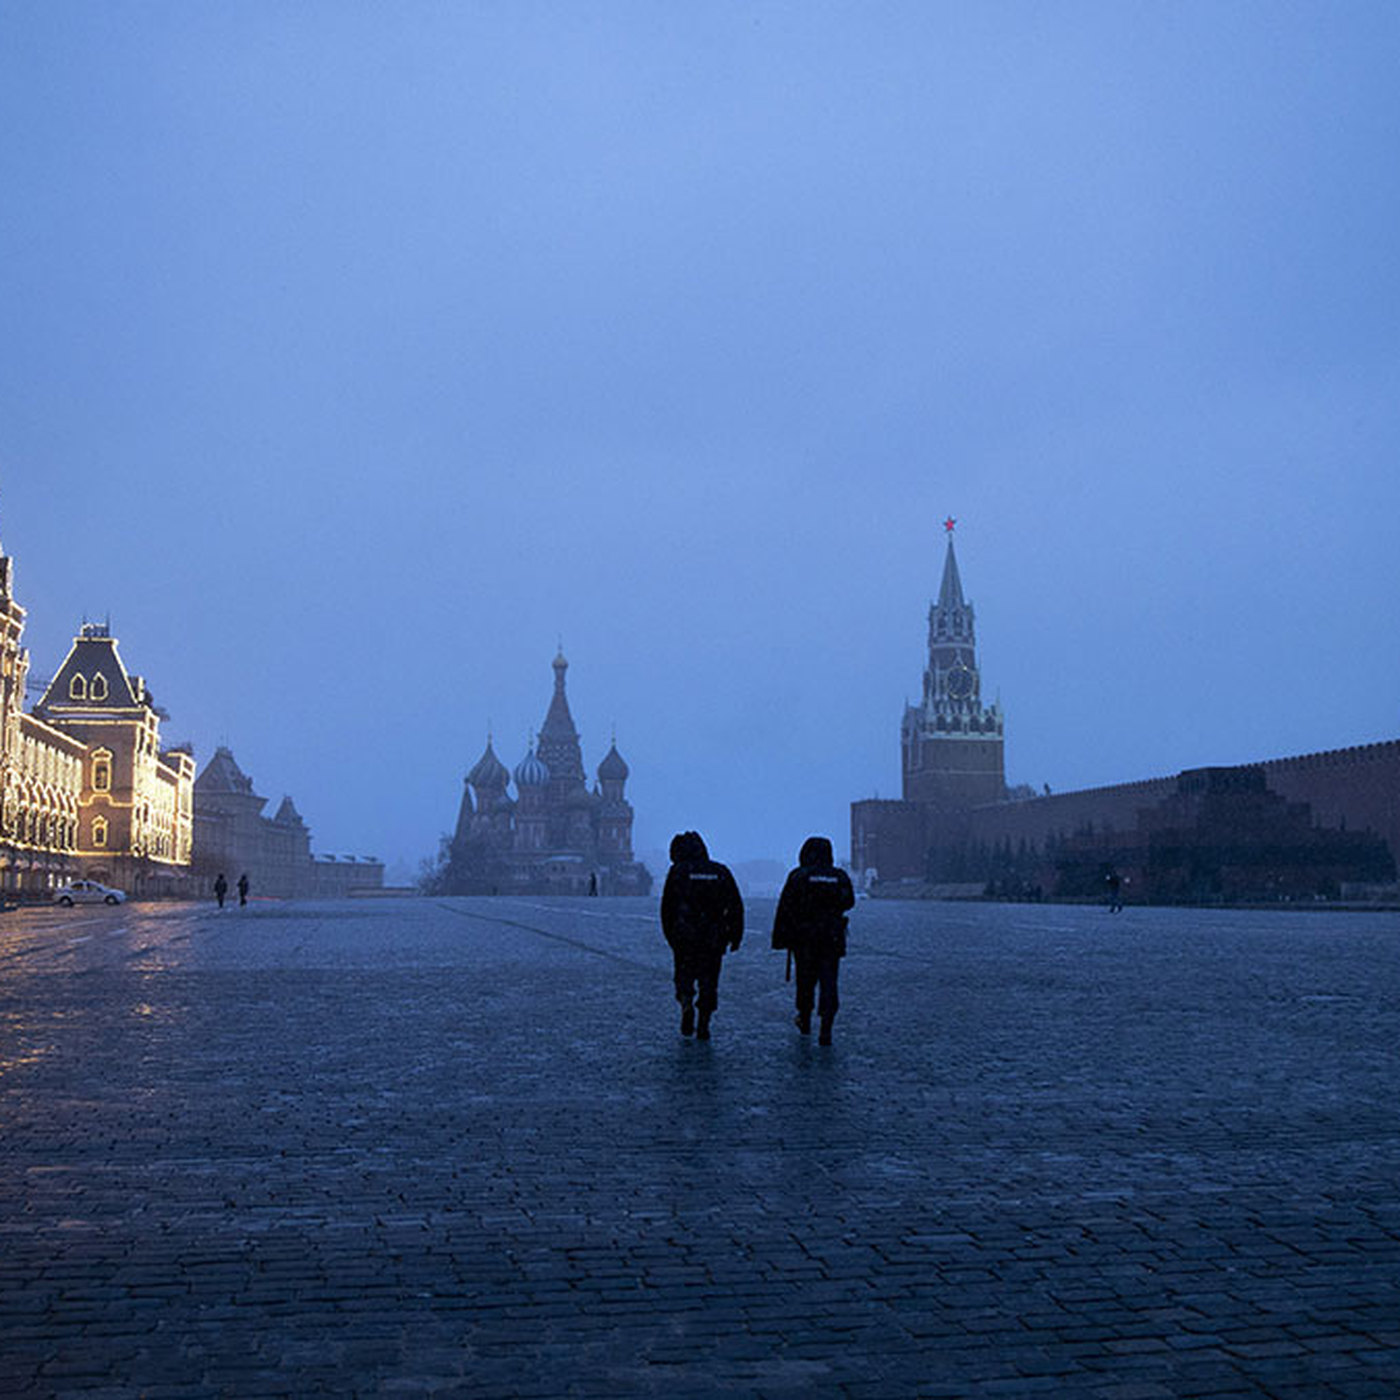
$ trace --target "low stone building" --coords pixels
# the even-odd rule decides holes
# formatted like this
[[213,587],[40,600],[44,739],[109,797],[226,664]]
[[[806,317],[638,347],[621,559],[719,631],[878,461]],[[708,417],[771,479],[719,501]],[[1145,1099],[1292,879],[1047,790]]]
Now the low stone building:
[[201,893],[205,895],[222,872],[231,886],[245,873],[255,896],[285,898],[333,898],[383,887],[384,863],[372,857],[312,856],[310,832],[291,798],[284,795],[272,817],[262,815],[268,799],[256,793],[251,778],[242,771],[229,748],[221,745],[194,781],[194,868]]
[[1052,843],[1042,856],[1046,878],[1057,897],[1102,896],[1109,875],[1120,877],[1126,898],[1156,903],[1293,901],[1337,897],[1345,884],[1393,882],[1397,868],[1386,841],[1373,832],[1318,826],[1309,804],[1292,802],[1270,789],[1263,765],[1188,770],[1177,777],[1175,789],[1158,803],[1140,809],[1131,828],[1087,830]]
[[347,855],[342,856],[324,854],[312,856],[310,897],[318,899],[335,899],[376,893],[383,888],[384,863],[376,857]]

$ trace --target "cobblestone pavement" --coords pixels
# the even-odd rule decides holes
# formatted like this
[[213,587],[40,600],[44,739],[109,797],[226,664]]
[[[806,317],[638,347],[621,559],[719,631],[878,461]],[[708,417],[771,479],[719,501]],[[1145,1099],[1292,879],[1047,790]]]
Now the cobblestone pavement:
[[1400,1393],[1400,920],[1392,916],[861,903],[855,911],[835,1046],[825,1051],[794,1031],[781,957],[766,948],[771,904],[755,903],[745,948],[726,963],[712,1042],[681,1039],[652,900],[462,900],[18,911],[0,923],[0,1395],[756,1395],[1357,1396]]

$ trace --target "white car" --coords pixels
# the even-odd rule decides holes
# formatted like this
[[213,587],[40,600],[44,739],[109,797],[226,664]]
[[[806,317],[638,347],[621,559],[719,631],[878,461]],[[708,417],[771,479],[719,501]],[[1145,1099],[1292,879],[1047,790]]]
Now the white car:
[[69,907],[81,903],[103,903],[114,905],[124,902],[126,898],[125,892],[105,886],[95,881],[77,880],[56,889],[52,896],[52,902]]

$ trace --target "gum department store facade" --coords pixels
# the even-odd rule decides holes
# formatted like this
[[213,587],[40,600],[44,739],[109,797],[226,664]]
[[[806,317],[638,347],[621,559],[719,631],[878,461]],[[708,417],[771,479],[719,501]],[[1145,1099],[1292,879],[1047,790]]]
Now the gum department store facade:
[[1004,721],[999,705],[983,705],[972,606],[964,595],[949,521],[939,597],[930,605],[922,698],[904,712],[900,730],[902,791],[900,800],[868,799],[851,804],[851,868],[879,893],[913,893],[942,885],[1016,896],[1033,892],[1081,899],[1102,893],[1108,871],[1122,876],[1129,898],[1154,902],[1301,899],[1393,884],[1400,850],[1400,740],[1234,766],[1194,769],[1176,775],[1066,793],[1036,795],[1030,787],[1007,788],[1004,773]]
[[107,625],[85,623],[32,712],[24,709],[30,662],[22,637],[26,614],[16,599],[14,562],[0,547],[0,894],[38,897],[67,880],[87,878],[122,889],[134,897],[203,897],[219,869],[232,881],[248,870],[256,895],[341,895],[382,884],[383,866],[376,861],[311,857],[308,832],[287,798],[275,819],[259,817],[262,802],[223,748],[196,781],[194,753],[185,744],[162,749],[159,729],[165,716],[142,678],[128,672]]

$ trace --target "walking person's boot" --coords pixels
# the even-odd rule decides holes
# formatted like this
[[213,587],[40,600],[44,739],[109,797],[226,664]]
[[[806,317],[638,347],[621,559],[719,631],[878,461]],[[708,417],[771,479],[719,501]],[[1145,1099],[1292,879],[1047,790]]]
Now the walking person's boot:
[[811,1014],[810,1010],[798,1010],[793,1022],[802,1035],[809,1035],[811,1030]]
[[682,1036],[690,1037],[695,1031],[695,1018],[694,1005],[691,998],[686,998],[683,1002],[680,1029]]
[[708,1042],[710,1038],[710,1021],[712,1013],[708,1010],[702,1009],[699,1014],[698,1021],[695,1029],[696,1039]]
[[820,1030],[818,1040],[819,1045],[828,1046],[832,1045],[832,1024],[833,1018],[829,1017],[821,1017]]

